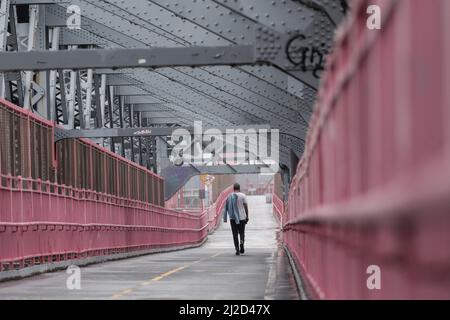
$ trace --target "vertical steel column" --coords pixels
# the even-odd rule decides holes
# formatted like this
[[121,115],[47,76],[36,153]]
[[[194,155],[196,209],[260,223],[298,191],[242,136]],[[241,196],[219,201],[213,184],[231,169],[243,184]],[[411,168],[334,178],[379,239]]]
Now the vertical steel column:
[[[28,52],[32,50],[34,46],[36,30],[37,26],[39,6],[37,5],[31,5],[29,11],[30,9],[30,14],[28,34],[27,48]],[[33,90],[32,86],[32,82],[34,74],[33,71],[26,71],[25,76],[25,84],[24,107],[26,109],[30,109],[31,107],[32,90]]]
[[[31,101],[31,107],[35,109],[37,113],[49,119],[51,118],[50,104],[48,99],[49,85],[49,71],[42,71],[36,73],[35,82],[32,82]],[[37,13],[37,20],[36,24],[34,44],[33,48],[36,50],[48,50],[49,46],[49,43],[47,35],[46,9],[46,5],[39,5]]]
[[[10,1],[8,0],[0,0],[0,51],[6,51],[6,46],[8,35],[8,23],[9,17]],[[6,76],[4,73],[0,73],[0,97],[3,98],[5,97],[6,83]]]
[[[130,127],[133,127],[134,125],[133,116],[133,112],[134,106],[130,104],[128,107],[128,111],[129,123]],[[130,139],[131,151],[131,159],[134,163],[135,159],[134,144],[134,140],[132,136]]]
[[[59,91],[60,97],[60,104],[62,116],[62,123],[67,125],[68,121],[68,108],[66,96],[66,89],[64,73],[62,69],[60,69],[56,72],[58,72]],[[55,97],[56,112],[56,116],[57,120],[59,120],[58,116],[59,116],[57,112],[58,108],[57,102]]]
[[99,126],[103,128],[105,125],[105,115],[106,95],[106,74],[102,74],[101,77],[100,94],[99,92],[100,100],[100,109],[96,111],[99,112],[100,112],[100,124]]
[[[68,123],[67,125],[68,129],[74,129],[75,127],[75,103],[76,85],[77,75],[75,71],[70,71],[70,76],[69,93],[67,97],[68,107]],[[71,46],[74,50],[77,46]]]
[[[78,109],[78,115],[80,129],[85,127],[85,119],[83,115],[83,105],[84,107],[83,100],[82,88],[81,79],[81,71],[77,70],[79,71],[76,71],[76,98]],[[74,109],[74,113],[75,115],[75,111]]]
[[[50,72],[49,87],[49,92],[48,96],[50,109],[51,118],[52,122],[57,120],[56,101],[56,81],[57,71],[55,70],[51,70]],[[60,28],[56,27],[51,30],[52,34],[51,35],[51,45],[50,50],[53,51],[57,51],[59,48],[59,42]]]
[[101,83],[100,76],[98,75],[94,75],[94,83],[95,103],[95,127],[97,128],[101,128],[103,120],[101,119],[103,118],[101,112],[101,102],[100,91]]
[[[114,94],[114,88],[111,86],[109,86],[107,91],[108,97],[107,95],[108,101],[108,110],[109,118],[110,128],[113,128],[114,126],[113,118],[113,114]],[[115,153],[115,146],[113,138],[110,138],[110,147],[111,151]]]
[[[5,96],[11,101],[20,106],[23,106],[24,96],[24,91],[21,71],[13,73],[8,73],[4,75],[5,79]],[[10,5],[9,8],[9,30],[10,34],[8,37],[7,42],[12,49],[12,51],[18,51],[19,49],[17,33],[16,18],[16,11],[14,6]],[[14,85],[15,84],[16,88],[15,92],[12,90]]]
[[[142,167],[144,165],[143,158],[142,141],[142,137],[140,137],[138,138],[139,154],[139,163]],[[141,127],[142,125],[142,113],[138,112],[140,113],[137,113],[137,123],[138,127]]]
[[74,129],[75,127],[75,102],[76,82],[76,72],[71,70],[70,74],[69,93],[67,97],[68,107],[68,113],[67,111],[68,117],[68,124],[67,124],[69,129]]
[[[119,99],[119,118],[120,128],[124,128],[124,123],[123,119],[124,115],[124,102],[125,98],[124,96],[120,96]],[[125,140],[122,136],[121,141],[121,154],[124,158],[125,156]]]
[[86,97],[86,101],[85,108],[81,109],[81,106],[79,106],[80,117],[81,119],[81,113],[84,118],[84,128],[89,130],[90,126],[90,122],[92,107],[92,101],[93,79],[93,69],[89,69],[87,70],[87,74]]

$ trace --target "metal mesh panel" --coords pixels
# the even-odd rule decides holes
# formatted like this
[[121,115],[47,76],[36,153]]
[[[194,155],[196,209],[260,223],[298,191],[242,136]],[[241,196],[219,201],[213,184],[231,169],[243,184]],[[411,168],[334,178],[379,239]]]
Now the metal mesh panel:
[[54,181],[52,163],[52,131],[51,127],[28,116],[27,114],[0,104],[0,133],[2,138],[0,143],[1,153],[1,173],[28,178],[40,179],[44,181]]
[[30,146],[31,154],[35,156],[32,157],[31,166],[31,178],[36,179],[40,177],[40,166],[39,151],[41,148],[39,145],[38,133],[39,127],[32,125],[30,127]]
[[149,179],[148,183],[147,181],[148,191],[147,190],[148,197],[148,201],[151,203],[155,203],[154,200],[154,192],[155,186],[154,181],[155,183],[154,179]]
[[12,150],[11,146],[12,142],[11,121],[11,112],[1,105],[0,106],[0,133],[2,138],[0,142],[1,150],[1,166],[2,174],[12,174],[12,160],[11,158],[12,154]]
[[[144,170],[125,161],[118,156],[112,155],[82,140],[67,140],[59,141],[55,147],[55,152],[57,167],[53,168],[53,131],[50,125],[26,113],[0,103],[0,168],[1,174],[37,179],[54,182],[56,177],[56,182],[60,184],[86,190],[91,190],[130,199],[163,205],[163,183],[161,179]],[[41,184],[33,183],[33,187],[36,188]],[[2,185],[6,183],[6,179],[2,179]]]
[[158,192],[159,198],[158,205],[160,206],[164,206],[164,190],[163,181],[162,179],[158,179]]

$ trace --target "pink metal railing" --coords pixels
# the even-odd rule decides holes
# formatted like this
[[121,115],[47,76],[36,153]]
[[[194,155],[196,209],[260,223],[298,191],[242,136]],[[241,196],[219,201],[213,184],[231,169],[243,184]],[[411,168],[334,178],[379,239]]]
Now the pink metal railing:
[[[420,0],[354,0],[352,6],[352,13],[338,33],[334,52],[328,59],[328,63],[312,118],[304,154],[291,185],[284,223],[284,240],[294,257],[309,291],[313,297],[327,299],[391,299],[450,298],[450,251],[448,247],[450,243],[450,89],[450,25],[448,21],[450,2],[445,0],[424,1]],[[366,10],[369,4],[380,5],[384,23],[381,30],[369,30],[366,25],[368,16]],[[367,268],[373,265],[380,266],[381,289],[369,290]]]
[[272,197],[273,213],[279,225],[283,225],[284,206],[284,202],[280,199],[278,195],[274,193],[272,193]]
[[[10,269],[54,260],[147,249],[199,243],[208,235],[207,214],[198,215],[182,213],[145,203],[133,201],[91,191],[82,191],[69,187],[60,186],[54,183],[16,177],[2,176],[7,185],[0,188],[0,201],[2,208],[0,215],[0,267]],[[33,183],[41,184],[44,191],[37,191],[30,188]]]
[[[201,243],[208,235],[208,213],[189,213],[172,210],[159,206],[162,189],[162,179],[145,169],[85,140],[81,140],[81,144],[76,140],[57,152],[53,151],[52,132],[53,124],[3,100],[0,100],[0,116],[2,135],[0,142],[0,271],[21,268],[32,265],[70,259],[147,249],[181,246]],[[120,184],[121,190],[108,187],[112,194],[81,187],[86,184],[95,187],[102,187],[105,183]],[[78,157],[71,162],[77,167],[60,169],[65,159],[75,151]],[[60,179],[74,180],[79,187],[69,186],[59,183]],[[101,181],[96,181],[91,176],[95,170],[102,170]],[[98,156],[102,163],[101,167],[92,166],[92,159]],[[134,186],[140,182],[148,183],[150,186]],[[108,165],[115,173],[109,176]],[[84,158],[88,161],[83,164],[79,162]],[[81,172],[84,167],[87,171]]]

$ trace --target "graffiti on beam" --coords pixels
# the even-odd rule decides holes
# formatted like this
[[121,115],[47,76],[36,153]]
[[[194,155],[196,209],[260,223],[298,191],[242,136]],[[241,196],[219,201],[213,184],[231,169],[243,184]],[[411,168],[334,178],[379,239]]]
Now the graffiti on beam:
[[310,71],[316,78],[320,77],[320,72],[324,70],[325,66],[325,57],[327,53],[325,47],[325,43],[320,47],[313,46],[309,45],[305,45],[306,39],[304,35],[301,34],[296,36],[289,40],[286,48],[286,52],[288,59],[291,63],[297,67],[299,67],[301,71],[306,72]]

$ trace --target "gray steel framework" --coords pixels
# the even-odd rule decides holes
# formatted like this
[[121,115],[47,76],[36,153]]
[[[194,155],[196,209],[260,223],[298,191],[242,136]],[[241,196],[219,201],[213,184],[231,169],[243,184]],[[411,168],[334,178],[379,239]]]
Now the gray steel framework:
[[[70,130],[99,132],[103,129],[126,130],[143,127],[162,128],[190,127],[196,121],[202,121],[204,126],[216,127],[253,126],[263,123],[280,130],[280,166],[283,171],[293,173],[296,162],[303,152],[306,133],[327,53],[331,51],[334,31],[349,8],[346,0],[238,0],[212,0],[192,1],[170,0],[70,0],[0,0],[0,70],[8,71],[0,74],[0,96],[56,122]],[[155,149],[163,145],[152,137],[96,137],[94,141],[154,170],[162,153]],[[69,28],[68,21],[68,5],[78,5],[81,11],[81,28]]]

